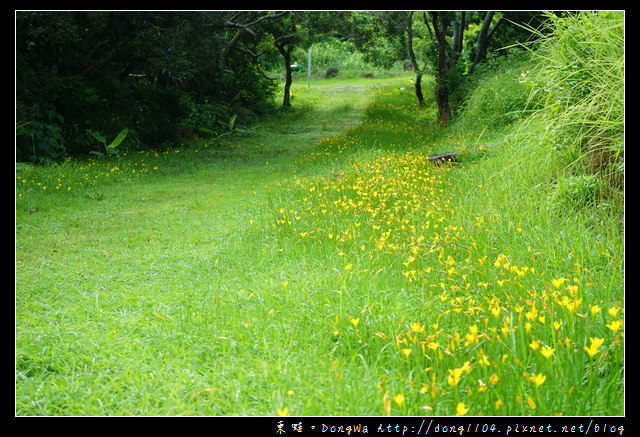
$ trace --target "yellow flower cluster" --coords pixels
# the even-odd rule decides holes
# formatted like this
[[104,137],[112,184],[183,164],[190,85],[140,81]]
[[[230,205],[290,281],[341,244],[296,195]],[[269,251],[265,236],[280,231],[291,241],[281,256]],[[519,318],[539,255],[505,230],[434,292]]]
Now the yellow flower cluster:
[[[131,153],[126,152],[118,157],[118,164],[114,164],[113,160],[107,157],[78,159],[69,159],[62,163],[56,163],[28,166],[16,170],[16,192],[19,199],[30,192],[59,192],[63,191],[74,192],[80,188],[96,186],[107,181],[116,179],[126,181],[133,177],[158,172],[159,168],[157,162],[168,155],[168,151],[160,153],[153,151],[140,151]],[[174,153],[178,152],[177,148]]]
[[[552,275],[547,269],[543,254],[529,250],[529,259],[515,259],[495,247],[493,225],[503,218],[459,212],[452,207],[446,181],[454,167],[430,165],[426,154],[411,151],[400,153],[386,153],[369,160],[352,160],[349,166],[328,176],[292,180],[294,205],[275,207],[275,226],[280,236],[298,250],[305,250],[329,264],[333,263],[341,278],[361,277],[371,287],[407,289],[421,297],[423,310],[419,319],[401,322],[405,328],[395,332],[375,328],[367,331],[367,318],[348,318],[353,327],[349,332],[361,336],[370,331],[374,342],[394,341],[399,375],[413,375],[407,386],[417,388],[417,393],[400,392],[391,399],[384,389],[383,412],[389,414],[394,405],[404,411],[436,411],[435,405],[423,405],[422,397],[430,394],[429,401],[449,405],[449,410],[437,410],[441,414],[503,414],[506,410],[520,414],[542,407],[541,399],[556,396],[544,390],[556,390],[572,397],[582,384],[585,373],[569,366],[577,360],[585,366],[612,351],[622,355],[622,306],[616,302],[603,302],[611,308],[604,318],[599,305],[604,301],[588,302],[594,286],[589,270],[577,264],[562,275]],[[513,225],[517,236],[523,233],[521,226]]]

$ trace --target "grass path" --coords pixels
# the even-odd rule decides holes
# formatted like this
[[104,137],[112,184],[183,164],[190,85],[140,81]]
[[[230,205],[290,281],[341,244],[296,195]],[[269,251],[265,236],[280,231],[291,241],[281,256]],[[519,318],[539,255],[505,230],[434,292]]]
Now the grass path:
[[[257,126],[252,136],[235,138],[222,149],[206,143],[153,156],[131,157],[106,164],[104,171],[88,166],[66,169],[78,181],[88,170],[100,175],[100,183],[75,186],[43,174],[21,174],[16,209],[16,407],[17,415],[441,415],[618,414],[623,406],[623,359],[621,247],[615,233],[595,233],[577,217],[555,222],[539,212],[541,201],[502,170],[491,168],[513,153],[492,143],[481,147],[458,133],[437,130],[426,121],[432,117],[411,105],[411,92],[402,83],[365,91],[297,88],[294,111]],[[472,159],[461,168],[430,166],[426,154],[464,147]],[[52,182],[63,188],[52,193]]]
[[[288,354],[302,339],[292,340],[296,332],[296,314],[271,317],[268,312],[280,307],[282,296],[256,297],[255,289],[280,289],[288,268],[265,258],[258,223],[265,218],[267,195],[277,181],[291,176],[294,157],[313,147],[319,140],[352,126],[366,104],[365,94],[354,104],[352,96],[333,100],[334,106],[325,110],[342,112],[343,118],[304,108],[260,128],[258,134],[242,139],[230,150],[182,150],[182,162],[168,155],[155,174],[134,183],[106,185],[88,189],[82,194],[50,198],[43,194],[19,197],[16,216],[17,414],[106,414],[270,414],[274,395],[269,387],[305,364],[291,364],[292,359],[308,360],[309,350]],[[251,320],[263,316],[272,325],[250,327]],[[211,406],[214,386],[230,404],[217,401]]]

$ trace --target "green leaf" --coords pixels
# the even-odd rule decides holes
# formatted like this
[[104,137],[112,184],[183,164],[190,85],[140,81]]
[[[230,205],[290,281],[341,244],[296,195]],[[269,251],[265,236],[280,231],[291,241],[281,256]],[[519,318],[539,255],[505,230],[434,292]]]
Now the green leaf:
[[111,150],[116,148],[126,137],[128,133],[128,128],[120,132],[116,138],[114,139],[112,143],[107,146],[106,146],[108,150]]
[[87,130],[87,132],[91,134],[95,139],[103,144],[106,144],[106,138],[98,132],[96,131],[91,130]]
[[236,117],[237,119],[238,114],[234,114],[230,117],[229,124],[229,128],[230,130],[234,130],[235,123]]

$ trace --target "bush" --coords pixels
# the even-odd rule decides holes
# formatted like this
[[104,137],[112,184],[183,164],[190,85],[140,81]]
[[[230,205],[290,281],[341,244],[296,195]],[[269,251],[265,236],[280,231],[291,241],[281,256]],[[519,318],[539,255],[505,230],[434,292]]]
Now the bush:
[[16,155],[18,160],[60,159],[70,155],[82,155],[95,151],[96,141],[87,131],[97,132],[108,138],[113,138],[124,129],[128,129],[126,149],[156,148],[166,146],[177,140],[190,123],[195,128],[215,126],[219,109],[206,102],[218,102],[220,106],[229,107],[229,112],[246,116],[263,112],[274,96],[276,85],[263,77],[246,54],[236,49],[223,58],[217,55],[227,43],[224,12],[175,13],[160,11],[103,12],[99,11],[23,11],[16,14]]
[[227,107],[221,103],[205,101],[203,104],[192,104],[189,114],[184,121],[183,131],[186,131],[193,135],[197,133],[200,136],[207,137],[214,133],[219,126],[217,122],[228,118],[229,111]]
[[59,125],[54,123],[45,123],[34,121],[25,121],[16,124],[16,162],[39,162],[49,158],[56,159],[65,155],[66,149]]

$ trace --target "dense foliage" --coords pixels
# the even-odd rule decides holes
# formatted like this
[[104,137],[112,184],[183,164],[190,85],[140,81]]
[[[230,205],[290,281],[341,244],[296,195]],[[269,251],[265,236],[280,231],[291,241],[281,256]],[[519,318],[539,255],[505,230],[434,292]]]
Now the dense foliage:
[[247,55],[239,51],[230,51],[223,60],[222,54],[228,39],[224,13],[156,12],[16,12],[16,110],[17,132],[16,157],[18,161],[52,158],[98,150],[100,145],[89,132],[98,132],[111,139],[124,129],[129,129],[127,144],[129,148],[156,147],[194,129],[212,129],[238,112],[260,112],[275,90],[274,83],[261,76]]
[[[36,161],[89,153],[104,153],[104,146],[123,132],[128,132],[123,146],[128,150],[156,148],[195,134],[210,134],[236,117],[245,123],[252,116],[262,114],[273,101],[281,77],[285,78],[283,106],[290,106],[291,63],[303,60],[309,50],[313,53],[315,76],[330,68],[360,70],[399,68],[407,58],[408,26],[412,19],[423,26],[412,31],[420,64],[435,70],[434,36],[425,13],[413,15],[406,11],[322,11],[270,12],[248,11],[176,12],[16,11],[16,161]],[[455,93],[460,77],[478,63],[478,51],[494,50],[530,33],[506,24],[531,18],[528,12],[523,17],[508,13],[468,12],[441,15],[447,39],[453,41],[465,31],[465,45],[453,48],[457,55],[445,78],[438,76],[438,90]],[[493,25],[490,32],[480,25],[485,22]]]

